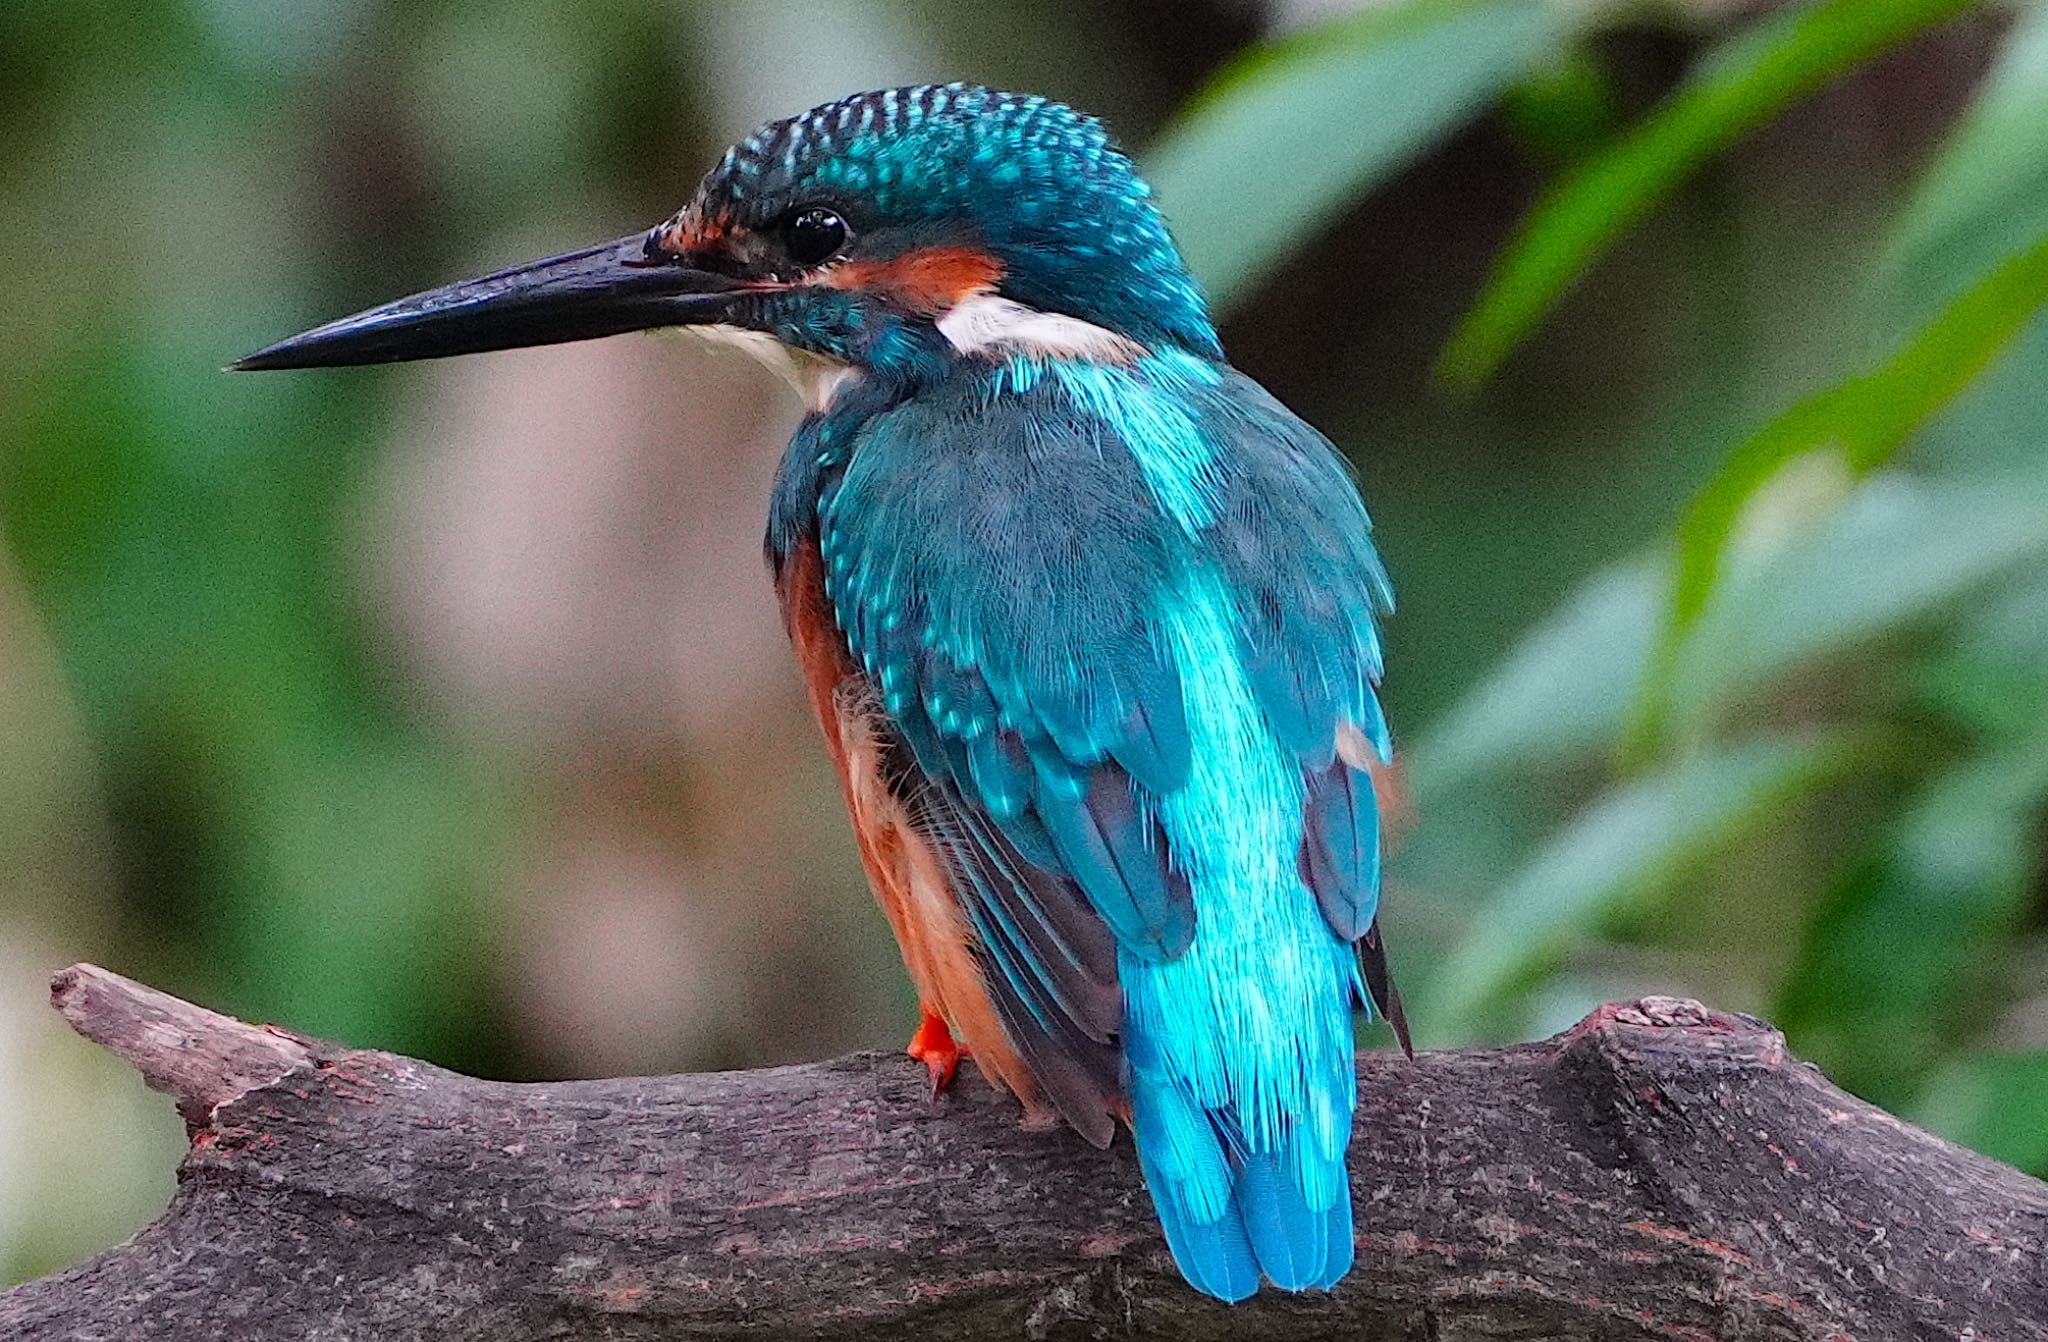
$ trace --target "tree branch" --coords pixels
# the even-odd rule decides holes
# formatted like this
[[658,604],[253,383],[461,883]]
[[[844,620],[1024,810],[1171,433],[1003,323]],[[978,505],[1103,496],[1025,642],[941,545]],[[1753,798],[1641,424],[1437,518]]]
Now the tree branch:
[[1068,1132],[1020,1129],[1014,1104],[968,1074],[934,1104],[919,1065],[881,1054],[746,1073],[522,1085],[478,1081],[388,1053],[358,1051],[234,1021],[88,965],[58,974],[52,999],[75,1028],[130,1060],[186,1116],[192,1140],[168,1211],[125,1245],[0,1297],[0,1337],[11,1339],[660,1339],[750,1335],[839,1339],[1065,1337],[1673,1340],[2048,1339],[2048,1186],[1919,1131],[1833,1088],[1760,1022],[1661,997],[1606,1007],[1557,1039],[1515,1048],[1361,1058],[1358,1136],[1351,1151],[1360,1265],[1336,1292],[1220,1306],[1186,1289],[1168,1261],[1126,1141],[1097,1153]]

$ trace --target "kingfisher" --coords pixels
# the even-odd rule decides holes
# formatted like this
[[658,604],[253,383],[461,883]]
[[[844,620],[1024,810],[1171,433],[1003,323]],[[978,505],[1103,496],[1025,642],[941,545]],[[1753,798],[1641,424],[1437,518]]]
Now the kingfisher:
[[923,1013],[909,1048],[942,1088],[962,1055],[1038,1119],[1057,1115],[1098,1148],[1127,1126],[1174,1261],[1194,1288],[1235,1303],[1268,1282],[1291,1291],[1332,1288],[1352,1267],[1355,1243],[1346,1159],[1356,1101],[1355,1018],[1375,1012],[1409,1045],[1376,919],[1394,745],[1377,696],[1391,589],[1349,468],[1328,440],[1226,360],[1207,308],[1138,172],[1098,121],[1044,98],[955,83],[867,91],[767,125],[728,150],[680,211],[646,232],[407,297],[321,326],[239,360],[237,370],[399,362],[677,327],[746,346],[786,372],[807,404],[772,486],[765,549],[795,655],[842,786],[868,879],[897,939]]

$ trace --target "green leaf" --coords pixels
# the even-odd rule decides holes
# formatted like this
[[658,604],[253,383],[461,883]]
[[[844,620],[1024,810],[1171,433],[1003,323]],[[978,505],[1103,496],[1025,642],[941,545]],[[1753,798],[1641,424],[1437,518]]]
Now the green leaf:
[[1818,449],[1835,453],[1855,476],[1888,462],[1917,429],[1982,373],[2048,298],[2048,237],[1984,277],[1886,363],[1797,404],[1734,449],[1682,517],[1676,536],[1676,571],[1670,603],[1647,673],[1633,705],[1623,743],[1623,762],[1639,767],[1662,749],[1670,723],[1672,690],[1686,642],[1720,579],[1724,551],[1747,505],[1794,459]]
[[1839,509],[1727,583],[1701,617],[1686,647],[1672,686],[1674,712],[1680,721],[1694,721],[1744,687],[1755,685],[1812,658],[1856,645],[1907,622],[1936,613],[1999,574],[2048,554],[2048,472],[2037,470],[1985,479],[1929,480],[1887,472],[1872,477]]
[[1781,12],[1755,25],[1724,48],[1642,125],[1546,193],[1501,258],[1484,292],[1450,339],[1440,359],[1439,374],[1454,385],[1475,386],[1488,378],[1510,351],[1522,342],[1578,276],[1625,230],[1641,219],[1705,160],[1800,97],[1938,22],[1973,7],[1976,0],[1823,0]]
[[1969,108],[1919,182],[1912,201],[1900,217],[1887,250],[1888,269],[1921,303],[1946,301],[1968,281],[2048,233],[2048,3],[2024,5],[1993,66]]
[[2048,801],[2048,723],[2035,722],[2032,730],[1935,778],[1833,893],[1814,923],[1774,1014],[1803,1054],[1824,1067],[1840,1084],[1894,1108],[1910,1099],[1950,1039],[1977,1034],[1988,1003],[2004,997],[2004,979],[1996,953],[2026,910],[2031,884],[2042,858],[2039,819]]
[[1463,1038],[1497,997],[1537,973],[1603,914],[1658,890],[1783,807],[1842,772],[1861,753],[1852,737],[1836,733],[1809,740],[1756,740],[1692,757],[1659,774],[1628,782],[1595,801],[1478,908],[1468,935],[1440,965],[1409,1015],[1434,1039]]
[[2048,1111],[2048,1049],[2006,1053],[1980,1053],[1955,1061],[1934,1075],[1920,1103],[1909,1114],[1913,1121],[1943,1136],[2038,1176],[2048,1175],[2048,1124],[2041,1120]]
[[1247,292],[1280,260],[1357,197],[1455,130],[1524,73],[1558,51],[1564,32],[1561,8],[1545,0],[1397,0],[1253,47],[1200,92],[1148,156],[1148,169],[1187,260],[1220,311]]
[[1500,104],[1504,121],[1547,163],[1562,165],[1579,163],[1615,136],[1622,119],[1617,85],[1610,70],[1589,44],[1580,42],[1506,91]]
[[[2035,472],[1939,481],[1880,473],[1856,489],[1828,517],[1730,578],[1692,633],[1672,688],[1674,709],[1685,722],[1805,662],[1855,645],[1942,610],[1984,583],[2048,553],[2048,475]],[[1584,756],[1611,742],[1624,722],[1624,708],[1646,668],[1661,589],[1653,564],[1632,563],[1603,569],[1581,584],[1558,610],[1531,629],[1479,685],[1408,747],[1410,782],[1425,818],[1454,790],[1477,776],[1525,762],[1552,762]]]
[[1425,814],[1433,798],[1476,774],[1515,762],[1593,750],[1610,739],[1620,720],[1620,710],[1647,662],[1660,585],[1653,565],[1642,563],[1602,570],[1584,582],[1560,609],[1533,628],[1475,689],[1407,751],[1411,785]]

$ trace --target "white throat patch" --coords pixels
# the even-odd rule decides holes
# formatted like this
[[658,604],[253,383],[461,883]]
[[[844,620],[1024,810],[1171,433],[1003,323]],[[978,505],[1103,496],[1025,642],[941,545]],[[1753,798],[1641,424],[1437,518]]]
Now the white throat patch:
[[1131,363],[1144,354],[1143,348],[1128,338],[1079,318],[1040,311],[1007,298],[979,293],[962,300],[937,321],[937,329],[959,353],[1004,351],[1114,363]]
[[765,332],[720,324],[675,328],[715,343],[742,351],[787,381],[798,393],[808,410],[821,413],[828,409],[841,388],[858,377],[858,370],[849,365],[806,351],[795,350]]

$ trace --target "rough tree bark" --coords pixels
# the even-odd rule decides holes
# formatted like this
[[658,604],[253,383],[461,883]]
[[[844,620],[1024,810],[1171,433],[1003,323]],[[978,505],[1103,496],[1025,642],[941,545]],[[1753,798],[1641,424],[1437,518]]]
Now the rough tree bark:
[[238,1023],[90,966],[59,973],[52,996],[73,1027],[124,1056],[177,1101],[192,1136],[170,1208],[126,1245],[0,1297],[0,1339],[534,1339],[1026,1337],[1720,1340],[2048,1339],[2048,1186],[1930,1136],[1834,1089],[1762,1023],[1669,998],[1608,1006],[1556,1039],[1516,1048],[1360,1058],[1361,1104],[1352,1164],[1359,1225],[1359,1268],[1334,1294],[1264,1295],[1233,1310],[1195,1296],[1167,1261],[1127,1143],[1098,1153],[1067,1132],[1021,1130],[1013,1104],[968,1074],[935,1103],[916,1064],[875,1054],[749,1073],[530,1085],[479,1082],[420,1062]]

